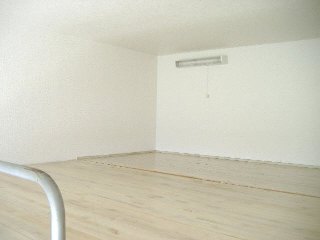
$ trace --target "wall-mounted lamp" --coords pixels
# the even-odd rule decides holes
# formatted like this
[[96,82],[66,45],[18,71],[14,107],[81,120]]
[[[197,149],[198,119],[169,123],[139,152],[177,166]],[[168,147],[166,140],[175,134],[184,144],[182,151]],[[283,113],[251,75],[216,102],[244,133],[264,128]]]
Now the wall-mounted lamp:
[[220,56],[208,57],[204,58],[194,59],[182,60],[176,61],[176,67],[179,68],[185,67],[202,66],[216,65],[227,64],[228,62],[228,58],[226,55],[222,55]]

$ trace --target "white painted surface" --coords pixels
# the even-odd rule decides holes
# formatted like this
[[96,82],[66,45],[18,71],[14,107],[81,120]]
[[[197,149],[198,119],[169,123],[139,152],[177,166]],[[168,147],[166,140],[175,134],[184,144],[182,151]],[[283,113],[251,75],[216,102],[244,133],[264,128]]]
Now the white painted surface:
[[[79,0],[0,0],[0,23],[7,23],[8,18],[13,17],[19,20],[20,27],[32,26],[31,31],[40,28],[48,28],[57,32],[80,37],[146,52],[158,54],[165,54],[197,50],[238,46],[295,40],[320,37],[320,0],[312,0],[203,0],[106,0],[83,1]],[[1,36],[4,28],[0,28]]]
[[0,36],[0,159],[15,162],[24,163],[54,161],[72,159],[79,156],[150,150],[155,149],[155,127],[156,57],[141,53],[71,37],[34,31],[30,34],[22,30]]
[[[157,150],[203,154],[230,157],[302,164],[320,165],[320,39],[293,42],[216,50],[180,54],[158,57],[157,112]],[[200,67],[179,69],[175,67],[175,61],[181,59],[217,55],[226,53],[229,58],[229,65],[209,67],[209,88],[210,98],[206,98],[206,81],[207,67]]]

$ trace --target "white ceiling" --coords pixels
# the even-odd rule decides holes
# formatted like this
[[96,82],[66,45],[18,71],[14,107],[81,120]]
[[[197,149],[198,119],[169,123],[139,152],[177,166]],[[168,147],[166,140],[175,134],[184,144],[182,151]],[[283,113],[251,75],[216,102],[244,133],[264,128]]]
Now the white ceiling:
[[7,31],[16,31],[12,24],[19,24],[20,28],[28,29],[32,31],[38,28],[46,28],[60,33],[111,44],[148,53],[160,55],[188,51],[229,47],[286,41],[320,37],[320,0],[73,0],[0,0],[0,30],[7,27]]

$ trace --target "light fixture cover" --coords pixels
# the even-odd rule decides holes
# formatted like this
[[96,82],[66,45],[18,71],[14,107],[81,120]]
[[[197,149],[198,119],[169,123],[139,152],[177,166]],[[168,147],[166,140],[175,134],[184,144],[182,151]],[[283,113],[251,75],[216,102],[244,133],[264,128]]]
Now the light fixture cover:
[[183,67],[202,66],[216,65],[227,64],[228,62],[228,58],[226,55],[222,55],[220,56],[208,57],[204,58],[192,59],[182,60],[176,61],[176,67],[180,68]]

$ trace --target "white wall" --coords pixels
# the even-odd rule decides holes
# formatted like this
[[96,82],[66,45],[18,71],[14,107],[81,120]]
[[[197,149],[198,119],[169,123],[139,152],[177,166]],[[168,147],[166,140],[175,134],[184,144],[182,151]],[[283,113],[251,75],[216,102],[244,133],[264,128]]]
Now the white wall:
[[15,33],[9,33],[0,37],[0,159],[13,162],[27,163],[53,161],[73,159],[78,156],[93,155],[150,150],[155,149],[156,69],[156,57],[149,55],[111,46],[60,35],[21,31],[20,36]]
[[[11,33],[0,36],[0,159],[14,162],[25,163],[65,160],[81,156],[150,150],[155,149],[156,107],[156,88],[157,86],[157,150],[204,154],[240,158],[320,165],[320,39],[284,43],[187,53],[158,57],[158,83],[156,87],[157,58],[153,56],[107,45],[56,34],[31,33],[21,32],[21,36]],[[207,67],[175,69],[175,60],[180,59],[216,55],[227,54],[229,58],[229,65],[208,67],[210,98],[205,98]]]
[[[157,110],[157,150],[214,155],[229,157],[315,165],[320,165],[320,39],[302,41],[225,49],[187,53],[158,57]],[[227,54],[229,58],[229,65],[208,67],[210,99],[205,97],[207,67],[183,68],[179,69],[175,68],[175,61],[179,59],[191,58],[216,55]]]

